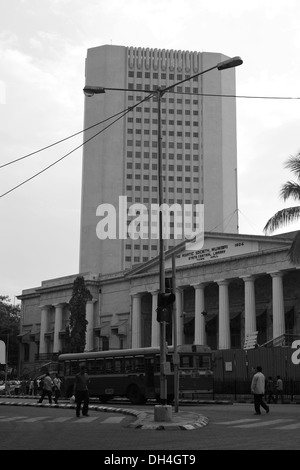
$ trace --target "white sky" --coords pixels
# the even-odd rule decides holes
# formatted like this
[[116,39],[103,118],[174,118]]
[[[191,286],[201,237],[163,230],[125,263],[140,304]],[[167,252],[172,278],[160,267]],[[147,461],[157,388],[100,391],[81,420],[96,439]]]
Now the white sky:
[[[295,0],[162,0],[0,0],[0,165],[24,156],[83,129],[84,79],[84,66],[87,49],[105,44],[222,53],[228,56],[241,56],[244,62],[236,71],[236,95],[299,98],[295,99],[261,99],[237,98],[238,183],[239,187],[239,217],[240,233],[263,235],[263,228],[269,218],[280,209],[296,203],[285,204],[279,198],[280,186],[292,176],[283,166],[287,158],[300,152],[300,84],[300,2]],[[79,239],[82,149],[79,149],[45,172],[0,199],[0,295],[9,295],[13,303],[23,289],[39,286],[43,280],[79,273]],[[9,166],[0,169],[0,194],[4,193],[52,163],[82,143],[82,133],[71,140]],[[288,226],[281,232],[295,230],[297,226]]]

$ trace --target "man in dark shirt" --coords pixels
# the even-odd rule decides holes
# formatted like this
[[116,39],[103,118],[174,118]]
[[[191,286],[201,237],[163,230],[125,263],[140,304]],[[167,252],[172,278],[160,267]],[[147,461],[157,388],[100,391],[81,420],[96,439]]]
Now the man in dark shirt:
[[89,395],[88,386],[89,379],[88,375],[85,371],[85,365],[80,365],[80,372],[76,374],[74,386],[74,392],[76,404],[76,417],[80,417],[81,405],[83,402],[82,413],[83,416],[88,416]]

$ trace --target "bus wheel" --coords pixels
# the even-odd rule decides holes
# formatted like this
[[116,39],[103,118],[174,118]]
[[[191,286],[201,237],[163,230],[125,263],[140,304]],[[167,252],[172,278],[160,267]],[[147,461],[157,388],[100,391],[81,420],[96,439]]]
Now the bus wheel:
[[106,403],[114,397],[110,395],[102,395],[98,397],[100,398],[99,399],[101,403]]
[[142,404],[146,402],[146,399],[144,395],[143,396],[138,386],[136,385],[131,385],[128,391],[127,395],[129,399],[132,404]]

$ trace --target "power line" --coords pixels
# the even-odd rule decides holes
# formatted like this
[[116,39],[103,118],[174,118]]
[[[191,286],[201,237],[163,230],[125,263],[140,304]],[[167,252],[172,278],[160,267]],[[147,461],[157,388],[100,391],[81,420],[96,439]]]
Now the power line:
[[[194,93],[184,92],[179,92],[168,90],[169,93],[175,94],[195,96],[213,97],[230,98],[253,99],[279,100],[300,100],[300,97],[269,96],[260,96],[225,94]],[[0,164],[0,169],[7,166],[34,155],[38,153],[48,149],[82,133],[106,122],[111,119],[126,111],[123,110],[108,118],[73,134],[49,145],[16,159],[1,165]],[[153,93],[145,99],[139,102],[138,105],[144,101],[150,98],[153,94]],[[131,108],[133,109],[137,104]],[[127,91],[130,92],[130,90]]]
[[[33,179],[61,161],[75,151],[82,147],[91,140],[96,137],[126,115],[135,108],[151,98],[155,95],[155,91],[149,91],[149,95],[145,98],[134,105],[129,107],[125,110],[117,113],[106,119],[88,127],[54,143],[47,146],[36,151],[14,160],[6,163],[0,166],[0,169],[4,167],[36,154],[42,151],[52,147],[86,131],[106,122],[115,117],[120,116],[103,129],[68,153],[29,178],[4,193],[0,195],[1,198]],[[226,95],[222,94],[190,93],[186,92],[176,92],[172,90],[166,90],[173,94],[180,94],[198,96],[220,97],[225,98],[236,98],[259,99],[286,100],[299,100],[300,97],[260,96],[242,95],[236,95],[230,94]],[[211,230],[215,230],[220,224],[215,227]]]
[[18,188],[46,171],[80,148],[96,137],[114,124],[129,113],[131,111],[145,101],[150,99],[152,95],[153,94],[151,94],[139,102],[135,105],[130,107],[123,111],[123,114],[116,119],[91,137],[75,148],[54,162],[35,174],[30,177],[9,190],[4,193],[0,195],[0,199]]
[[82,133],[108,121],[112,119],[120,114],[125,112],[125,110],[123,110],[108,118],[95,124],[88,127],[69,136],[42,148],[19,158],[1,165],[0,164],[0,169],[7,166],[12,164],[41,152],[67,140]]
[[170,91],[170,93],[178,94],[182,95],[186,95],[210,97],[234,98],[249,99],[256,99],[277,100],[300,100],[300,97],[277,96],[264,96],[246,95],[224,94],[216,94],[202,93],[180,92],[174,92]]

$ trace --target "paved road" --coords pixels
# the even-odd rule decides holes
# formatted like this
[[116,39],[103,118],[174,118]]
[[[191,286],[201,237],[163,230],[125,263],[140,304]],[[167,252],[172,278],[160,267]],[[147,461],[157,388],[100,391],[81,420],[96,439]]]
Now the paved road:
[[[111,452],[126,451],[126,455],[131,451],[141,450],[146,457],[152,452],[165,453],[169,451],[185,453],[195,455],[199,458],[201,450],[300,450],[300,406],[291,404],[285,405],[271,405],[269,415],[253,416],[254,409],[252,404],[234,404],[232,405],[221,405],[181,406],[179,411],[198,412],[208,418],[208,424],[200,429],[189,431],[173,430],[167,431],[131,429],[127,426],[135,420],[134,416],[125,415],[120,412],[99,412],[92,410],[89,418],[75,418],[73,409],[53,408],[41,408],[21,406],[0,406],[0,450],[9,450],[29,449],[36,450],[42,449],[57,450],[102,450],[101,456],[112,455]],[[139,406],[139,410],[152,411],[150,406]]]

